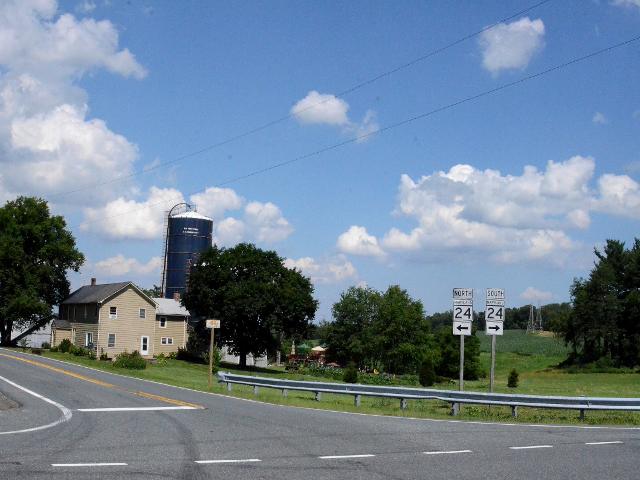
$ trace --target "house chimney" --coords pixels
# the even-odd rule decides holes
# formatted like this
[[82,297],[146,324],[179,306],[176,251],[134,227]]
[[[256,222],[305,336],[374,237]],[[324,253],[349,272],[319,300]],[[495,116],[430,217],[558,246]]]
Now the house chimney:
[[180,293],[178,292],[174,292],[174,297],[173,297],[176,302],[180,302]]
[[91,286],[96,286],[96,278],[91,278]]

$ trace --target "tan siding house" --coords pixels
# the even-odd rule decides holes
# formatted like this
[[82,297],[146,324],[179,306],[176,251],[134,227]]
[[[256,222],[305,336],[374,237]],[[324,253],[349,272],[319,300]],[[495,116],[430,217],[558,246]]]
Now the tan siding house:
[[[138,351],[143,357],[150,358],[154,355],[155,323],[156,303],[131,282],[97,285],[92,278],[92,284],[79,289],[61,303],[59,309],[59,319],[68,321],[71,328],[70,340],[75,345],[90,349],[98,355],[106,354],[109,359],[120,353]],[[52,329],[52,346],[58,346],[63,337],[62,330],[57,330],[55,323]]]
[[180,304],[179,299],[163,298],[154,298],[153,300],[157,303],[156,314],[156,322],[154,346],[154,350],[156,355],[162,354],[167,355],[173,352],[177,352],[178,348],[185,348],[188,336],[188,322],[190,315],[188,311]]

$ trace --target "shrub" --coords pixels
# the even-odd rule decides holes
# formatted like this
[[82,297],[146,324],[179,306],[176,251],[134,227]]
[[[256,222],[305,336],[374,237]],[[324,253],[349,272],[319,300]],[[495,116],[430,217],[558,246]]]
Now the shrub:
[[177,357],[178,360],[189,360],[191,357],[187,349],[183,348],[179,347],[181,348],[178,348]]
[[95,360],[97,357],[95,352],[91,351],[89,353],[89,357],[91,360]]
[[107,353],[101,353],[100,358],[101,361],[105,361],[109,360]]
[[140,354],[136,349],[130,354],[126,352],[116,355],[116,359],[114,363],[114,367],[139,370],[146,369],[147,365],[146,361]]
[[173,351],[168,354],[168,358],[173,360],[177,359],[178,355],[177,352]]
[[71,349],[73,346],[70,340],[68,339],[63,339],[60,343],[58,347],[58,350],[63,353],[68,353]]
[[167,361],[165,355],[162,353],[161,353],[155,357],[157,361],[158,365],[166,365]]
[[41,346],[42,349],[50,349],[51,347],[50,343],[48,342],[43,342]]
[[434,385],[436,377],[433,362],[431,358],[427,357],[419,371],[419,381],[420,385],[424,387],[428,387]]
[[519,375],[516,368],[514,367],[510,372],[508,377],[508,381],[507,384],[508,388],[516,388],[518,385],[518,379]]
[[58,352],[59,350],[60,349],[56,346],[57,347],[51,347],[50,350],[52,352]]
[[72,346],[69,351],[69,353],[73,354],[75,356],[84,356],[88,355],[88,351],[83,348],[84,347],[78,346]]
[[343,376],[343,381],[346,383],[356,383],[358,380],[358,373],[357,369],[353,366],[350,366],[344,371]]
[[[212,370],[215,374],[219,370],[219,366],[223,356],[220,348],[214,347],[213,354]],[[209,352],[202,352],[202,359],[206,365],[209,365]]]

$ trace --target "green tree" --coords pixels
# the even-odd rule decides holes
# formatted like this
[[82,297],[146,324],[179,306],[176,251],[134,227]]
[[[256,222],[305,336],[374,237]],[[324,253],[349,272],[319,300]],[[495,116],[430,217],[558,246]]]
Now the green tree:
[[152,288],[144,289],[142,289],[143,293],[145,293],[148,297],[153,298],[161,298],[163,293],[162,290],[161,286],[156,285],[154,284]]
[[[435,370],[437,375],[452,378],[458,378],[460,370],[460,337],[453,334],[451,325],[439,328],[435,334]],[[480,363],[480,339],[476,336],[477,328],[473,326],[471,336],[466,336],[464,346],[464,380],[474,380],[486,376],[486,372]]]
[[313,298],[313,287],[309,279],[296,270],[284,267],[282,258],[273,251],[264,251],[251,244],[242,243],[232,248],[220,248],[216,246],[201,253],[189,278],[189,288],[183,299],[183,304],[194,316],[219,319],[223,322],[216,334],[222,344],[227,346],[230,352],[239,356],[241,366],[246,366],[246,354],[261,355],[277,344],[280,331],[287,335],[305,333],[314,317],[318,304]]
[[633,246],[630,250],[624,248],[624,242],[608,239],[602,253],[595,249],[595,254],[598,259],[588,279],[575,279],[571,289],[573,308],[569,315],[559,316],[552,326],[555,330],[573,350],[573,356],[581,362],[595,361],[603,357],[610,357],[615,364],[629,366],[639,365],[640,361],[640,241],[636,238]]
[[372,360],[374,352],[373,335],[372,327],[377,314],[379,293],[368,287],[351,287],[340,295],[340,300],[333,305],[332,310],[333,322],[327,327],[326,338],[329,355],[342,363],[354,362],[358,368],[362,368]]
[[52,318],[52,308],[69,295],[70,284],[66,276],[68,270],[78,271],[84,262],[84,255],[76,249],[74,236],[66,229],[66,223],[62,216],[51,216],[48,206],[44,200],[30,197],[20,197],[7,203],[0,210],[0,344],[9,346],[11,339],[11,331],[14,326],[24,329],[42,325]]
[[414,301],[406,291],[397,286],[390,286],[385,293],[377,297],[378,306],[373,327],[376,358],[388,372],[400,374],[417,372],[429,351],[430,343],[430,330],[421,301]]

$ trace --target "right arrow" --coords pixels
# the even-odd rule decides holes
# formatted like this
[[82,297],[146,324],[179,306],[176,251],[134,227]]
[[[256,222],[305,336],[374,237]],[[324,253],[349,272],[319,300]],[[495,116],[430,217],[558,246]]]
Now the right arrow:
[[500,327],[497,325],[496,325],[492,327],[488,327],[488,329],[494,329],[496,332],[500,330]]

